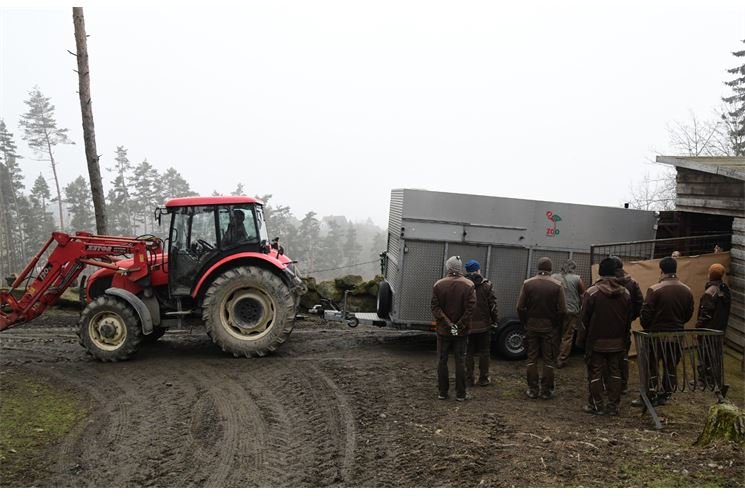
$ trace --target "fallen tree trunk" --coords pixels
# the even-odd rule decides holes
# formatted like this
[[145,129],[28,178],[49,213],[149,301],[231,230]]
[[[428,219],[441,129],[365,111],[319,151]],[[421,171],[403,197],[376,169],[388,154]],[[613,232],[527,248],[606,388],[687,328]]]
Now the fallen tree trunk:
[[712,406],[709,410],[703,432],[699,436],[694,444],[698,446],[705,446],[717,440],[722,440],[731,441],[740,445],[745,445],[745,412],[734,405],[730,403],[720,403]]

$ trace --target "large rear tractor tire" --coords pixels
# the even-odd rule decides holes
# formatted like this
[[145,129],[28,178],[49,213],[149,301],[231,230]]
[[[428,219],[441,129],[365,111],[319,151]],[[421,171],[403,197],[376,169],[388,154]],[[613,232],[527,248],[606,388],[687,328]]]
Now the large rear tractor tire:
[[124,301],[113,296],[105,295],[95,299],[83,310],[79,324],[78,335],[80,344],[96,359],[106,362],[115,362],[129,359],[138,349],[143,339],[141,324],[134,310]]
[[295,299],[287,285],[278,276],[267,270],[257,267],[250,266],[232,269],[219,276],[208,289],[203,304],[203,319],[211,339],[224,351],[237,356],[263,356],[274,351],[286,340],[293,329],[295,317]]

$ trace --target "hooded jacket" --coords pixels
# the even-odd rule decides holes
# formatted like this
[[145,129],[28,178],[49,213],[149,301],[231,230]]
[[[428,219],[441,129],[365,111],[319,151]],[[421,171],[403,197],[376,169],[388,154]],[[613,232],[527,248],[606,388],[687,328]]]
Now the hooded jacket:
[[498,323],[498,317],[497,302],[492,283],[487,279],[483,278],[480,274],[470,273],[465,276],[474,283],[476,294],[476,303],[471,318],[471,324],[470,333],[472,334],[485,332]]
[[648,288],[641,312],[641,325],[645,330],[656,331],[674,331],[683,330],[685,325],[693,316],[694,306],[693,296],[689,287],[681,282],[675,274],[665,274],[658,283]]
[[521,322],[525,331],[542,332],[549,332],[559,329],[566,313],[566,307],[564,291],[560,282],[552,278],[548,272],[540,271],[536,276],[525,281],[521,290],[517,306],[517,311]]
[[431,310],[436,322],[437,334],[443,336],[451,336],[451,325],[456,324],[460,330],[459,335],[466,336],[470,328],[472,314],[476,301],[474,286],[473,282],[459,274],[452,273],[437,281],[433,287],[433,292],[431,302]]
[[578,345],[583,347],[587,352],[618,352],[626,350],[626,338],[631,321],[632,309],[631,297],[628,290],[618,282],[616,277],[602,277],[592,286],[585,293],[581,317],[584,325],[584,331],[579,334],[577,338]]
[[721,281],[708,281],[705,287],[706,289],[700,300],[699,311],[696,326],[698,328],[705,328],[717,330],[725,330],[727,325],[730,311],[731,299],[731,295],[730,290],[726,284]]
[[617,275],[617,281],[628,290],[631,298],[632,312],[631,320],[633,321],[639,318],[644,300],[644,298],[639,285],[630,275],[621,269]]

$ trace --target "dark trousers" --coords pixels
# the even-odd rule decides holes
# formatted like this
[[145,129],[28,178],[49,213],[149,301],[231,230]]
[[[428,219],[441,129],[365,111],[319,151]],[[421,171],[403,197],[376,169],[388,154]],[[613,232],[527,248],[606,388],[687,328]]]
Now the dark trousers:
[[479,358],[479,379],[482,380],[489,378],[490,346],[490,340],[491,336],[489,331],[486,331],[468,335],[468,342],[466,362],[466,376],[472,381],[474,381],[474,357],[476,354]]
[[621,389],[622,385],[621,367],[625,354],[624,350],[619,352],[589,352],[586,358],[588,370],[589,382],[589,404],[593,406],[597,409],[603,409],[603,400],[602,396],[604,387],[603,380],[604,374],[607,373],[606,385],[608,393],[608,404],[617,406],[620,402]]
[[625,350],[621,364],[621,368],[620,368],[622,383],[621,390],[625,392],[628,388],[629,370],[629,353],[631,344],[630,335],[625,344]]
[[574,339],[574,336],[577,325],[581,325],[578,314],[574,313],[567,313],[564,318],[561,329],[559,331],[556,336],[557,338],[554,343],[554,354],[556,363],[560,364],[567,361],[571,353]]
[[553,341],[555,331],[549,331],[539,332],[528,330],[526,333],[527,357],[527,379],[529,391],[539,392],[538,360],[542,358],[542,375],[540,379],[540,389],[544,392],[549,392],[554,390],[554,346]]
[[466,383],[465,360],[467,348],[467,336],[445,336],[437,335],[437,349],[439,360],[437,373],[438,377],[438,387],[440,395],[447,395],[449,388],[449,378],[448,361],[451,351],[454,356],[455,363],[456,389],[456,396],[462,398],[466,396]]
[[670,397],[673,391],[677,386],[677,379],[676,372],[677,366],[681,358],[682,352],[678,343],[673,341],[664,341],[651,348],[649,359],[649,393],[650,397],[656,396],[659,390],[660,377],[658,375],[659,367],[659,363],[662,362],[662,391],[665,397]]

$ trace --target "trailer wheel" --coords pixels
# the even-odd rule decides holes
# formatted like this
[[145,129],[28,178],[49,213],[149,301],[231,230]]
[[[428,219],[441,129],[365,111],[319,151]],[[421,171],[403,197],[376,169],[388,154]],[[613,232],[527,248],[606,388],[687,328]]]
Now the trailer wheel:
[[134,310],[127,303],[116,297],[105,295],[97,298],[93,301],[83,310],[79,324],[78,335],[80,344],[96,359],[106,362],[114,362],[129,359],[138,349],[143,337],[140,322]]
[[389,318],[392,305],[392,290],[390,284],[386,281],[382,281],[379,286],[377,301],[377,316],[382,319],[386,319]]
[[203,319],[211,339],[224,351],[237,356],[263,356],[274,351],[286,340],[293,329],[295,316],[295,300],[288,287],[278,276],[267,270],[252,265],[228,270],[217,278],[208,289],[202,306]]
[[517,360],[525,358],[527,354],[524,332],[520,324],[514,323],[508,325],[496,335],[495,346],[497,353],[507,360]]

